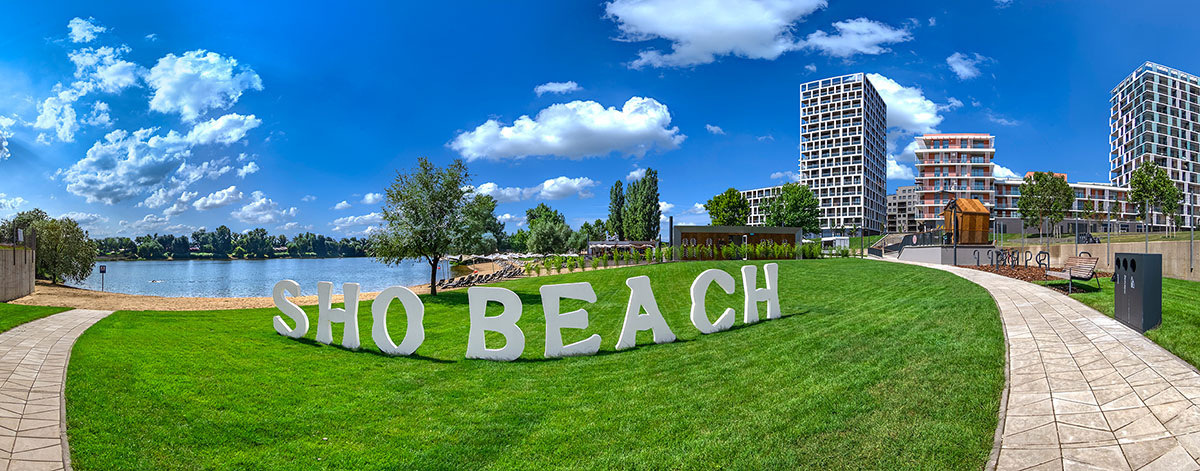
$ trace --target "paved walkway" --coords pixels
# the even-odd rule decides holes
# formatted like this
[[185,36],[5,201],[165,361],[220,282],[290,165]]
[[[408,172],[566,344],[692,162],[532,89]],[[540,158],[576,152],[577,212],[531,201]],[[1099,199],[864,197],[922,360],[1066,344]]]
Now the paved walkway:
[[91,325],[112,311],[72,310],[32,321],[0,334],[0,402],[0,469],[12,470],[25,469],[64,469],[70,463],[65,430],[65,420],[63,390],[67,360],[74,342]]
[[1040,469],[1081,469],[1184,470],[1200,468],[1200,374],[1192,366],[1122,324],[1061,293],[1037,285],[973,269],[934,265],[925,265],[955,273],[986,288],[997,301],[1008,342],[1008,382],[998,434],[998,458],[993,452],[994,466],[1001,470]]

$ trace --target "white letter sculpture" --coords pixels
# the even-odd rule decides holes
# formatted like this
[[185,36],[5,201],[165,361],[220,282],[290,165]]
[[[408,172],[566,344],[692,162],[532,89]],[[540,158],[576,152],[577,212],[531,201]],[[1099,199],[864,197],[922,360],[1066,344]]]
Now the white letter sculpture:
[[[466,358],[502,361],[511,361],[519,358],[523,351],[525,339],[523,333],[516,324],[522,314],[522,304],[518,295],[509,289],[494,287],[470,287],[468,290],[470,325]],[[490,349],[486,347],[485,335],[487,331],[499,332],[505,337],[506,343],[504,347],[499,349]],[[486,316],[486,306],[491,301],[500,302],[503,306],[503,311],[500,315],[491,317]]]
[[[631,292],[620,336],[616,345],[617,350],[632,348],[636,345],[636,335],[638,331],[647,330],[652,330],[654,342],[658,344],[672,342],[677,339],[666,323],[660,312],[653,294],[649,278],[644,275],[626,279],[626,283]],[[643,309],[647,314],[639,314]]]
[[578,329],[586,329],[589,323],[587,310],[580,309],[565,313],[560,313],[560,300],[564,298],[585,301],[591,303],[596,303],[596,295],[589,282],[546,285],[540,287],[545,318],[545,345],[544,356],[548,358],[593,355],[600,349],[601,338],[598,334],[594,334],[583,340],[567,345],[563,345],[561,329],[567,328]]
[[723,331],[733,327],[736,315],[736,311],[732,308],[727,308],[717,320],[715,324],[710,322],[705,311],[705,297],[711,283],[715,282],[728,294],[733,294],[735,289],[735,279],[725,271],[717,269],[708,269],[701,273],[692,283],[690,291],[692,300],[691,311],[691,319],[694,326],[703,334],[709,334]]
[[332,323],[344,323],[342,346],[351,349],[356,349],[360,347],[358,324],[357,320],[359,284],[355,283],[343,283],[344,303],[344,308],[336,309],[331,307],[332,288],[333,284],[329,282],[318,282],[318,322],[316,340],[321,343],[332,344]]
[[753,265],[748,265],[741,268],[743,279],[743,287],[745,296],[744,309],[744,323],[749,324],[758,322],[758,302],[767,302],[767,320],[781,318],[781,311],[778,296],[778,265],[774,263],[769,263],[764,266],[765,283],[766,287],[756,289],[756,275],[757,267]]
[[[373,319],[372,338],[374,342],[380,350],[389,355],[411,355],[423,343],[424,337],[423,321],[424,307],[419,297],[408,288],[400,286],[393,286],[381,291],[372,304],[372,315]],[[403,306],[407,317],[407,330],[403,340],[399,346],[395,345],[389,335],[387,324],[387,311],[393,300],[399,300]]]
[[291,318],[296,325],[294,329],[288,327],[280,316],[274,316],[273,321],[275,330],[281,335],[293,338],[300,338],[307,334],[309,326],[309,320],[307,314],[297,305],[293,303],[284,296],[285,291],[294,296],[299,296],[301,292],[299,284],[292,280],[281,280],[274,285],[273,292],[274,304],[281,312]]

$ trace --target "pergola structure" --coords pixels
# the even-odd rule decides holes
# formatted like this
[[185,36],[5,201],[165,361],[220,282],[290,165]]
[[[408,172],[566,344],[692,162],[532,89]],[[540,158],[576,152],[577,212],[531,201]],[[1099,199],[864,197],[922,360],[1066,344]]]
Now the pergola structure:
[[588,241],[587,255],[592,256],[620,252],[642,251],[648,248],[655,248],[659,245],[657,241],[627,241],[608,240],[604,241]]

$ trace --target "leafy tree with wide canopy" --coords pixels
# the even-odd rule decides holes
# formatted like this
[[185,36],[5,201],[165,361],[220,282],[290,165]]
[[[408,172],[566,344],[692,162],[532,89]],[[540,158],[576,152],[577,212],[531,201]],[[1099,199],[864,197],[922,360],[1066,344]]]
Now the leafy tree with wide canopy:
[[370,255],[385,264],[396,265],[409,258],[423,258],[428,262],[430,269],[430,294],[437,295],[437,269],[442,257],[451,252],[458,238],[474,236],[472,225],[468,223],[468,207],[472,202],[473,189],[469,186],[470,176],[466,166],[460,158],[445,167],[438,168],[426,158],[418,158],[418,165],[408,173],[398,172],[394,182],[389,186],[382,216],[385,224],[382,230],[371,233]]
[[1020,216],[1026,225],[1037,224],[1039,229],[1039,238],[1044,232],[1043,223],[1047,222],[1052,225],[1062,221],[1074,203],[1075,199],[1075,194],[1065,179],[1048,172],[1035,172],[1031,175],[1026,176],[1019,190],[1020,194],[1017,205]]
[[572,235],[571,229],[563,221],[551,218],[545,218],[536,221],[530,228],[527,243],[529,251],[541,254],[558,254],[566,251]]
[[751,212],[748,201],[737,189],[729,188],[709,200],[704,206],[709,215],[712,224],[723,226],[745,226]]
[[1145,161],[1131,173],[1129,202],[1133,203],[1137,209],[1139,217],[1148,224],[1151,222],[1151,213],[1155,211],[1163,213],[1170,224],[1175,220],[1175,216],[1179,213],[1183,194],[1170,178],[1165,169],[1152,161]]
[[34,222],[32,226],[36,232],[37,248],[37,270],[39,274],[57,284],[67,280],[80,282],[92,274],[97,248],[96,243],[89,238],[87,233],[72,219],[64,217],[59,219],[50,219]]
[[783,185],[778,196],[770,199],[764,207],[764,222],[765,226],[782,227],[801,227],[805,233],[816,233],[820,231],[820,202],[808,186],[795,183],[788,183]]

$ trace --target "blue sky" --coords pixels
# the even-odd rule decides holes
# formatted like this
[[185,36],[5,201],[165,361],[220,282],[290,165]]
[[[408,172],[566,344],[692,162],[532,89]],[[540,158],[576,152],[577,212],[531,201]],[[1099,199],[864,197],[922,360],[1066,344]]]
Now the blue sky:
[[1107,181],[1107,92],[1144,60],[1200,73],[1194,51],[1200,5],[1192,2],[1075,2],[993,1],[921,2],[616,0],[608,2],[470,2],[447,4],[396,2],[354,7],[232,2],[126,2],[119,4],[21,2],[8,6],[0,21],[0,157],[0,217],[39,206],[54,216],[71,214],[96,235],[184,232],[226,224],[237,231],[257,227],[289,234],[306,230],[339,236],[360,235],[378,223],[378,198],[398,170],[411,168],[419,155],[441,164],[466,157],[476,186],[502,200],[497,212],[515,231],[525,210],[543,201],[566,214],[572,225],[606,216],[609,186],[648,166],[659,171],[662,206],[681,223],[708,222],[694,207],[727,187],[750,188],[786,182],[798,161],[798,84],[814,79],[854,72],[868,72],[889,103],[890,189],[910,183],[911,138],[919,132],[989,132],[997,135],[997,162],[1019,175],[1030,170],[1066,171],[1073,181]]

